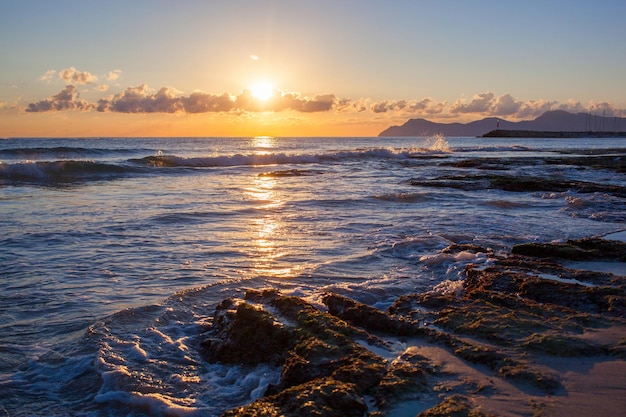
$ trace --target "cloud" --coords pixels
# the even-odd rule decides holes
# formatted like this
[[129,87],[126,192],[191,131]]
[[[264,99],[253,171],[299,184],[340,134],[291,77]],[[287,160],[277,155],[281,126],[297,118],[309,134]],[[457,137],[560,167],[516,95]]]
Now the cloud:
[[371,110],[375,113],[380,113],[395,112],[410,115],[430,115],[439,114],[443,112],[447,106],[447,102],[435,102],[431,97],[427,97],[421,100],[386,100],[377,102],[371,105]]
[[505,116],[512,115],[518,112],[523,105],[523,103],[514,99],[510,94],[506,94],[493,99],[489,108],[489,112],[497,116]]
[[81,85],[84,84],[96,84],[98,77],[88,72],[84,72],[78,71],[74,67],[70,67],[59,72],[59,76],[67,83],[72,83]]
[[43,76],[41,76],[40,80],[44,81],[49,84],[57,73],[57,71],[53,69],[51,69],[47,71],[46,72]]
[[107,80],[112,81],[118,79],[120,76],[122,71],[118,69],[111,71],[106,75]]
[[187,97],[182,99],[185,111],[189,113],[226,112],[233,109],[233,100],[231,96],[226,93],[219,95],[208,94],[200,92],[195,92]]
[[[254,96],[251,90],[246,89],[235,95],[227,93],[213,94],[197,91],[187,95],[171,87],[165,87],[155,90],[144,84],[127,88],[120,92],[100,99],[94,104],[80,98],[76,88],[72,83],[57,94],[39,102],[29,103],[26,112],[40,112],[78,109],[83,110],[96,110],[100,112],[135,113],[199,114],[206,113],[228,113],[239,114],[272,111],[271,112],[291,111],[301,113],[320,113],[324,112],[347,113],[372,113],[388,119],[401,118],[429,117],[435,119],[447,119],[458,118],[462,115],[481,117],[505,117],[511,120],[521,120],[535,118],[550,110],[563,110],[576,113],[587,112],[609,116],[623,116],[626,111],[618,108],[609,102],[590,102],[586,105],[573,100],[564,103],[540,99],[524,101],[517,99],[510,94],[496,95],[491,92],[477,93],[469,102],[464,99],[458,99],[450,106],[447,101],[437,101],[427,96],[420,100],[410,99],[373,101],[367,98],[354,100],[347,98],[337,98],[334,94],[328,93],[308,97],[295,92],[285,92],[275,89],[269,99],[262,100]],[[77,77],[85,81],[91,78],[86,73],[64,73],[69,78]],[[50,69],[41,79],[54,77],[55,71]],[[101,84],[94,91],[108,91],[108,85]]]
[[282,93],[276,100],[272,110],[277,111],[290,109],[295,111],[308,113],[313,112],[324,112],[329,111],[332,109],[336,99],[333,94],[326,94],[316,95],[312,98],[303,97],[296,93]]
[[46,99],[35,103],[30,103],[26,109],[26,112],[44,112],[49,111],[72,110],[76,109],[81,110],[90,110],[94,106],[83,99],[79,99],[79,93],[74,85],[68,85],[61,92]]
[[624,109],[619,109],[614,106],[612,102],[599,102],[591,101],[587,106],[587,111],[594,114],[610,117],[622,117],[626,112]]
[[183,106],[181,100],[176,95],[174,90],[164,87],[157,92],[153,94],[151,89],[145,84],[134,87],[129,87],[121,93],[115,95],[107,99],[100,99],[97,106],[98,111],[103,112],[107,111],[123,113],[175,113],[183,110]]
[[369,109],[370,105],[369,106],[370,100],[368,99],[364,99],[352,100],[348,98],[344,98],[340,99],[337,99],[334,106],[335,110],[339,112],[350,112],[359,113],[367,111]]
[[322,112],[332,110],[336,97],[332,94],[317,95],[312,98],[303,97],[296,93],[283,93],[278,90],[275,91],[272,98],[266,101],[255,98],[250,90],[243,90],[237,97],[226,93],[220,94],[209,94],[201,92],[195,92],[187,96],[180,96],[178,91],[167,87],[163,87],[155,93],[145,84],[135,87],[130,87],[122,92],[111,97],[99,100],[97,110],[101,112],[140,113],[194,113],[244,111],[252,112],[293,110],[299,112]]
[[490,92],[475,95],[469,103],[465,103],[465,101],[460,99],[455,102],[450,109],[451,113],[483,113],[489,111],[490,106],[495,96]]

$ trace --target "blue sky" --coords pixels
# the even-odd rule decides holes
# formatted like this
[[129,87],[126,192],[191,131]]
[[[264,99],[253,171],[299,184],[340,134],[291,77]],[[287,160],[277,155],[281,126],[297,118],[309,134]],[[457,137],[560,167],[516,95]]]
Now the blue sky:
[[[0,124],[0,136],[29,135],[55,135],[126,135],[150,135],[167,128],[169,134],[194,135],[248,135],[264,129],[271,134],[377,134],[383,127],[419,117],[442,121],[469,121],[492,115],[510,119],[532,118],[546,110],[558,108],[574,111],[593,111],[626,116],[626,2],[622,1],[291,1],[18,1],[0,0]],[[275,99],[255,104],[244,94],[262,82],[276,90]],[[222,107],[216,104],[226,93],[234,104]],[[130,98],[143,100],[129,107]]]

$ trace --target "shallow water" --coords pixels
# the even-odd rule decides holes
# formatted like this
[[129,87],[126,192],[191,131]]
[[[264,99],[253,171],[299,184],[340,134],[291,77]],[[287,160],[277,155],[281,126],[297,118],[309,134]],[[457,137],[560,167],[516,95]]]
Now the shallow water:
[[[11,415],[215,415],[262,394],[264,387],[278,379],[279,370],[266,367],[251,369],[206,364],[197,352],[202,331],[216,304],[225,297],[241,295],[243,288],[272,286],[314,301],[328,289],[383,308],[405,292],[428,290],[445,281],[462,279],[465,264],[487,262],[483,255],[450,256],[441,251],[453,243],[470,243],[504,251],[523,241],[556,241],[618,232],[626,230],[625,198],[622,194],[604,192],[548,191],[510,192],[482,186],[486,174],[538,177],[626,187],[626,175],[605,169],[545,163],[547,158],[593,153],[615,155],[625,153],[626,139],[548,140],[457,138],[176,138],[120,139],[13,139],[0,141],[0,284],[0,406]],[[462,187],[411,185],[411,180],[434,183],[452,177],[467,178]],[[454,162],[486,157],[489,167],[456,167]]]

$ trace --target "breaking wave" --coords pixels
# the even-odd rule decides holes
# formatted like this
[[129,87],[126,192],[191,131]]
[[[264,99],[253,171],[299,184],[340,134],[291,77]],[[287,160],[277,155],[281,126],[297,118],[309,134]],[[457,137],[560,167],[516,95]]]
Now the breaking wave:
[[95,158],[114,155],[128,155],[142,151],[149,151],[146,149],[119,149],[97,148],[72,147],[66,146],[59,146],[57,147],[38,147],[20,148],[0,149],[0,158],[6,158],[26,160],[66,159],[72,159]]
[[320,154],[288,154],[282,153],[244,154],[225,155],[205,157],[185,157],[174,155],[154,155],[136,159],[129,159],[130,163],[151,167],[193,167],[197,168],[216,167],[249,166],[279,165],[288,164],[307,164],[341,162],[349,160],[388,159],[402,159],[418,155],[434,155],[449,151],[446,144],[445,139],[435,141],[430,148],[408,149],[388,149],[384,148],[366,149],[359,149],[351,151],[342,151]]
[[135,173],[141,171],[136,168],[117,164],[104,163],[91,161],[67,160],[63,161],[48,161],[11,163],[11,164],[0,163],[0,183],[9,182],[68,183],[79,181],[98,179],[103,179],[122,176],[131,173]]
[[[294,165],[334,163],[350,161],[385,159],[404,159],[413,157],[418,154],[423,156],[436,155],[449,151],[444,138],[434,140],[427,148],[397,149],[380,148],[305,154],[269,153],[239,154],[196,157],[157,154],[138,158],[133,158],[120,162],[111,162],[76,159],[69,159],[49,161],[41,160],[29,160],[20,162],[0,163],[0,184],[9,184],[13,182],[56,183],[68,183],[80,181],[109,179],[127,175],[148,173],[155,168],[210,168],[244,166]],[[61,147],[55,148],[14,149],[4,150],[5,156],[25,158],[38,156],[44,153],[46,158],[63,157],[74,154],[96,154],[101,152],[97,149],[70,148]],[[289,169],[274,172],[275,176],[312,175],[314,171],[302,171]],[[100,151],[110,153],[111,149]]]

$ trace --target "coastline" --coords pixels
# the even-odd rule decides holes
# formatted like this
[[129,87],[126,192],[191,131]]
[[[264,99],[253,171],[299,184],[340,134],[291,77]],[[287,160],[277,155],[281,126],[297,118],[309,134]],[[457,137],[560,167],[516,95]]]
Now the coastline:
[[[542,353],[544,341],[529,336],[547,334],[541,325],[560,319],[529,313],[514,293],[481,289],[469,297],[463,283],[469,262],[477,269],[492,267],[513,248],[519,242],[554,242],[599,235],[608,240],[625,240],[624,139],[483,139],[456,137],[441,140],[432,138],[276,139],[269,148],[264,140],[223,139],[57,140],[52,148],[40,148],[41,141],[18,141],[3,154],[11,161],[4,170],[7,235],[3,237],[2,253],[6,258],[1,321],[2,367],[0,415],[218,415],[256,401],[292,403],[297,410],[280,414],[303,415],[294,399],[353,392],[354,408],[368,406],[362,415],[413,416],[433,408],[456,407],[503,415],[531,415],[529,401],[547,403],[544,416],[557,415],[556,400],[573,401],[575,389],[582,391],[579,409],[591,391],[595,402],[614,406],[626,383],[616,382],[617,395],[601,379],[614,380],[624,361],[604,353],[571,357]],[[267,335],[277,322],[289,331],[274,333],[284,346],[262,337],[248,343],[264,322],[244,333],[244,362],[268,345],[275,354],[255,365],[217,361],[201,343],[211,337],[218,317],[230,318],[242,302],[257,310],[242,308],[242,312],[268,317]],[[590,319],[579,324],[572,318],[564,334],[575,339],[600,338],[599,346],[616,346],[620,327],[602,327]],[[520,276],[525,290],[550,277],[553,290],[562,293],[559,285],[589,283],[583,276],[565,276],[546,267]],[[622,263],[589,259],[560,261],[565,268],[626,274]],[[489,328],[520,331],[510,337],[531,350],[485,338]],[[308,313],[302,327],[272,304]],[[311,335],[310,344],[293,345],[292,333]],[[583,304],[600,294],[594,288],[581,294]],[[264,287],[282,291],[276,296],[257,296]],[[151,162],[158,155],[175,166],[157,166]],[[521,318],[533,333],[524,335],[515,320]],[[374,385],[357,391],[347,385],[361,382]],[[215,308],[228,297],[234,301],[215,314]],[[553,380],[564,386],[544,395]],[[533,376],[546,375],[540,388]],[[343,310],[357,316],[338,318]],[[280,379],[283,368],[290,386]],[[320,379],[305,379],[317,371]]]
[[562,262],[571,259],[626,263],[626,243],[618,240],[582,239],[560,244],[527,243],[515,246],[510,254],[498,255],[487,249],[470,245],[452,245],[446,253],[485,253],[492,260],[487,267],[467,266],[465,281],[445,282],[426,293],[403,295],[384,312],[336,293],[326,293],[318,304],[271,289],[247,291],[243,299],[226,299],[217,308],[203,345],[203,353],[206,360],[251,366],[266,363],[282,367],[280,383],[269,386],[265,394],[251,403],[225,412],[224,416],[407,416],[502,416],[525,415],[559,416],[619,415],[626,412],[625,391],[626,381],[626,289],[623,276],[562,267]]
[[626,132],[610,132],[588,131],[544,131],[522,130],[513,130],[497,129],[480,136],[484,138],[614,138],[622,138],[626,137]]

